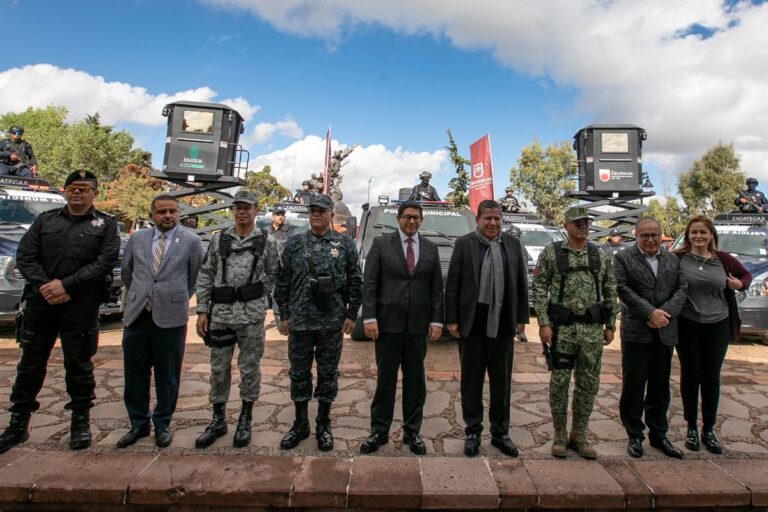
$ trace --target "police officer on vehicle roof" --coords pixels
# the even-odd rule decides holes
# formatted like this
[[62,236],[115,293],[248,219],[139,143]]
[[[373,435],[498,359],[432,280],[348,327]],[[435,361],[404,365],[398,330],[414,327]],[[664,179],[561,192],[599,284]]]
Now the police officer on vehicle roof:
[[294,202],[304,204],[309,204],[310,200],[313,196],[317,195],[315,188],[311,180],[306,180],[302,182],[302,189],[298,189],[294,197]]
[[510,213],[515,213],[519,211],[519,203],[517,199],[513,194],[514,190],[510,185],[505,188],[505,196],[499,199],[499,203],[501,206],[503,212]]
[[13,175],[23,177],[34,177],[37,173],[37,163],[31,145],[26,141],[22,139],[24,132],[24,128],[15,124],[8,129],[8,137],[0,141],[0,175]]
[[768,208],[768,199],[762,191],[757,190],[758,180],[752,177],[746,179],[747,191],[740,191],[734,201],[734,203],[739,209],[740,213],[764,213]]
[[90,447],[89,409],[93,406],[95,383],[91,359],[97,350],[99,306],[106,292],[107,280],[118,258],[120,243],[116,220],[93,207],[93,201],[98,192],[96,176],[87,170],[72,172],[64,181],[67,205],[39,215],[19,243],[16,266],[27,281],[21,301],[26,301],[26,309],[17,334],[21,350],[21,357],[11,395],[10,424],[0,436],[0,453],[27,440],[30,416],[41,407],[36,398],[43,384],[48,360],[55,341],[59,336],[64,359],[66,389],[71,399],[64,407],[72,411],[69,446],[72,450]]
[[264,320],[268,296],[273,289],[279,266],[276,242],[255,226],[257,199],[252,192],[241,190],[234,195],[235,225],[213,235],[197,281],[197,332],[211,349],[210,362],[211,366],[209,402],[213,405],[213,419],[196,441],[195,448],[206,448],[228,431],[226,420],[226,404],[229,398],[231,379],[231,364],[236,343],[239,349],[238,366],[240,373],[240,394],[242,405],[233,442],[234,447],[246,447],[251,441],[252,410],[255,401],[259,398],[261,377],[260,361],[264,352]]
[[[611,343],[614,336],[617,305],[616,283],[607,255],[587,240],[589,229],[589,216],[586,207],[578,206],[566,210],[564,226],[567,234],[567,240],[547,245],[541,254],[534,270],[532,304],[538,317],[540,339],[544,346],[551,372],[549,391],[554,430],[554,437],[551,453],[557,457],[566,457],[566,446],[576,451],[584,458],[595,459],[598,453],[589,444],[586,437],[587,425],[598,389],[603,346]],[[570,436],[566,437],[568,394],[572,372],[576,382],[572,405],[573,422]]]
[[352,239],[332,229],[333,201],[326,195],[315,195],[310,200],[310,230],[292,237],[287,242],[283,251],[280,270],[275,290],[275,299],[279,307],[279,333],[288,336],[288,349],[291,398],[295,405],[295,420],[290,430],[282,439],[280,445],[284,449],[292,449],[309,436],[308,403],[313,396],[312,381],[312,364],[314,359],[317,365],[317,383],[313,395],[318,401],[318,414],[316,420],[316,439],[321,452],[333,449],[333,437],[331,432],[330,409],[338,391],[338,366],[341,354],[343,334],[351,334],[362,300],[362,275],[355,243]]
[[429,184],[432,174],[427,171],[422,171],[419,176],[422,182],[413,187],[409,200],[426,201],[439,201],[441,200],[435,188]]

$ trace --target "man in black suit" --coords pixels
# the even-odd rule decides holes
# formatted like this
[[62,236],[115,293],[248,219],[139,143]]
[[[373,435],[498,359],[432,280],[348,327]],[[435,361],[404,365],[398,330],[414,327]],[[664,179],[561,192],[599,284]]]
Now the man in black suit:
[[[670,457],[683,458],[683,452],[671,444],[666,435],[668,428],[667,412],[670,401],[669,384],[673,349],[677,342],[677,318],[687,299],[687,282],[678,268],[679,258],[667,251],[660,250],[661,229],[657,220],[651,217],[640,219],[636,226],[637,245],[615,255],[613,270],[616,278],[618,295],[622,302],[621,342],[622,362],[622,391],[620,401],[620,416],[629,438],[627,452],[634,458],[642,457],[643,430],[648,426],[650,444]],[[645,412],[645,425],[642,419]]]
[[373,453],[382,445],[387,443],[394,410],[398,368],[402,366],[403,380],[403,441],[413,453],[423,455],[427,450],[419,434],[426,395],[424,363],[427,349],[427,339],[434,341],[440,337],[442,330],[443,282],[437,245],[417,233],[423,218],[422,206],[414,200],[399,205],[397,217],[399,230],[376,237],[366,257],[363,288],[363,313],[365,335],[375,340],[377,368],[377,386],[371,406],[371,435],[361,444],[360,451],[365,454]]
[[463,452],[468,456],[475,456],[479,453],[480,435],[483,429],[483,387],[486,371],[489,379],[490,397],[489,413],[491,437],[491,444],[508,456],[517,456],[518,450],[509,437],[511,379],[515,334],[521,332],[528,319],[527,267],[521,243],[515,238],[501,231],[502,224],[501,207],[496,201],[486,200],[479,203],[477,215],[477,230],[460,238],[455,244],[449,268],[445,293],[445,320],[447,328],[459,341],[461,372],[461,398],[466,438]]

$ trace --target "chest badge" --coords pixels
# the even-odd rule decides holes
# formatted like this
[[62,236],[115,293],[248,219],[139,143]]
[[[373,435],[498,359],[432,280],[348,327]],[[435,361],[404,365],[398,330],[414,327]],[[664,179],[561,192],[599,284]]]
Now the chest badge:
[[330,250],[330,256],[333,258],[337,258],[339,254],[338,248],[334,247]]
[[100,218],[96,218],[98,219],[94,219],[91,221],[91,225],[94,227],[100,227],[104,225],[104,219]]

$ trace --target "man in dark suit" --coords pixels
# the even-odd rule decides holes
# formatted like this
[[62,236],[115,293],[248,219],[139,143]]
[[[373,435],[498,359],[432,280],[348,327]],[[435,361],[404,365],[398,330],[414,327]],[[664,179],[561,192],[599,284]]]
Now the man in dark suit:
[[[666,436],[668,428],[667,412],[670,401],[669,385],[673,348],[677,343],[677,317],[686,302],[687,282],[678,268],[679,258],[667,251],[660,250],[661,229],[657,220],[651,217],[640,219],[636,226],[637,245],[615,255],[613,270],[616,278],[618,295],[622,302],[621,342],[623,383],[620,404],[620,416],[629,438],[627,451],[631,457],[642,457],[643,430],[648,426],[650,444],[670,457],[683,458],[682,451],[671,444]],[[645,411],[645,425],[641,418]]]
[[422,206],[414,200],[399,205],[397,217],[399,229],[392,233],[376,237],[366,258],[363,287],[363,308],[364,330],[367,336],[374,339],[377,365],[377,387],[371,406],[371,435],[361,444],[360,451],[365,454],[372,453],[387,442],[394,411],[398,368],[402,366],[403,380],[403,441],[413,453],[421,455],[427,451],[419,433],[422,421],[426,392],[424,364],[427,348],[427,340],[436,341],[442,333],[443,282],[437,244],[418,234],[423,216]]
[[522,331],[528,320],[527,266],[521,243],[515,238],[501,231],[502,222],[501,207],[496,201],[486,200],[479,203],[477,215],[477,230],[457,240],[449,266],[445,295],[445,324],[453,336],[458,338],[461,368],[461,398],[466,438],[463,452],[468,456],[475,456],[479,453],[480,435],[483,429],[483,387],[486,371],[489,379],[490,397],[489,415],[491,436],[491,444],[509,456],[517,456],[518,450],[509,437],[511,379],[515,334]]
[[[194,289],[203,254],[200,238],[185,227],[179,226],[179,207],[175,198],[168,195],[161,195],[154,198],[151,205],[151,216],[155,228],[135,231],[126,245],[122,262],[122,276],[125,286],[124,336],[123,341],[125,385],[124,400],[132,428],[117,442],[118,449],[129,446],[150,433],[150,418],[155,427],[155,441],[158,448],[171,445],[172,437],[169,427],[177,401],[187,328],[189,301]],[[157,403],[150,413],[150,379],[154,367]]]

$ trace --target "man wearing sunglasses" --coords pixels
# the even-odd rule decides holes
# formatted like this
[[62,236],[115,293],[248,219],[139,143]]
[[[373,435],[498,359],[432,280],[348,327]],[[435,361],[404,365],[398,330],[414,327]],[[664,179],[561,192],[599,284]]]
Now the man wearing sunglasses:
[[37,163],[31,145],[26,141],[22,139],[24,132],[24,128],[20,126],[15,125],[10,127],[7,133],[8,137],[0,141],[0,175],[11,175],[23,177],[33,177],[37,175]]
[[0,453],[27,440],[30,416],[41,406],[36,397],[43,384],[48,360],[55,341],[59,336],[64,359],[66,389],[71,399],[64,407],[72,411],[69,447],[74,450],[90,447],[89,409],[93,406],[95,383],[91,359],[97,349],[99,325],[97,312],[105,294],[106,280],[118,258],[120,243],[116,220],[92,206],[98,192],[96,176],[87,170],[72,172],[65,180],[67,206],[40,214],[18,244],[17,267],[27,282],[21,299],[27,306],[18,337],[21,350],[21,358],[10,398],[11,425],[0,435]]

